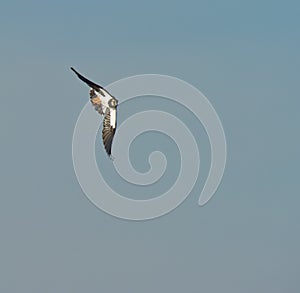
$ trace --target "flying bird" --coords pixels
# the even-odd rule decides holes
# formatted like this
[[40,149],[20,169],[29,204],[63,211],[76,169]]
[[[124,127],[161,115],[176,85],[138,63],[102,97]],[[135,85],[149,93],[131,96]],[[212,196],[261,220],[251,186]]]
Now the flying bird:
[[106,90],[101,86],[89,80],[76,71],[72,66],[71,69],[77,76],[81,80],[87,84],[90,88],[90,100],[96,111],[102,116],[104,116],[103,122],[102,137],[103,143],[107,153],[111,158],[111,152],[113,139],[115,134],[117,123],[117,112],[118,100],[114,97]]

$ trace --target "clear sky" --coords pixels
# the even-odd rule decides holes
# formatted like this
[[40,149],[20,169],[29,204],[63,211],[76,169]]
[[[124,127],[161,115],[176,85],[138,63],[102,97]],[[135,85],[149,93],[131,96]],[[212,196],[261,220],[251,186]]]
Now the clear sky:
[[[124,292],[129,293],[178,292],[231,292],[298,293],[300,289],[299,276],[300,256],[299,193],[299,96],[300,6],[297,1],[61,1],[6,1],[1,4],[0,17],[1,55],[0,59],[1,95],[0,120],[1,137],[0,254],[0,292],[39,292]],[[156,220],[137,222],[124,221],[108,215],[95,207],[82,192],[73,170],[71,148],[74,125],[81,110],[87,101],[87,88],[77,80],[70,70],[71,65],[103,85],[134,74],[155,73],[171,75],[183,79],[200,89],[210,100],[220,116],[226,133],[228,146],[228,164],[222,183],[212,200],[201,209],[197,204],[201,183],[180,207],[171,213]],[[137,141],[136,148],[142,151],[144,142]]]

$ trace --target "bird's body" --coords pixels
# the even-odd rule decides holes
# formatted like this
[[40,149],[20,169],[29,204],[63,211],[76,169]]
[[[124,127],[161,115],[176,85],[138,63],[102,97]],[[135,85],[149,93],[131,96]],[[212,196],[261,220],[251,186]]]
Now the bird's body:
[[102,137],[104,146],[108,155],[111,156],[111,150],[113,138],[116,130],[117,122],[117,109],[118,101],[106,90],[101,86],[92,82],[80,74],[73,68],[71,66],[71,70],[74,71],[78,78],[90,86],[90,100],[95,109],[100,115],[104,115],[103,124]]

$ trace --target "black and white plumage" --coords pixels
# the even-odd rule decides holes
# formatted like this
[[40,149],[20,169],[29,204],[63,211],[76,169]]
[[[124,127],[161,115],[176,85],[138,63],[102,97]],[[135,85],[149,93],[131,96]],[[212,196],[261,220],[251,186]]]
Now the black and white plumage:
[[109,156],[111,155],[112,142],[115,134],[117,123],[117,112],[118,100],[114,97],[106,90],[101,86],[89,80],[76,71],[75,69],[71,67],[71,70],[74,71],[78,78],[90,86],[90,99],[95,109],[100,115],[104,116],[103,122],[102,137],[103,143],[106,151]]

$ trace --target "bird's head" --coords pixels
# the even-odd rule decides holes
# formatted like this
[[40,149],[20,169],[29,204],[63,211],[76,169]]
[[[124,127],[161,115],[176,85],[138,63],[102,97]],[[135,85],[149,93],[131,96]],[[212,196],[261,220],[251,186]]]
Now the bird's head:
[[114,99],[110,99],[108,103],[109,105],[109,107],[113,108],[117,108],[118,104],[118,100],[117,100],[113,98]]

